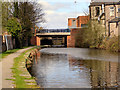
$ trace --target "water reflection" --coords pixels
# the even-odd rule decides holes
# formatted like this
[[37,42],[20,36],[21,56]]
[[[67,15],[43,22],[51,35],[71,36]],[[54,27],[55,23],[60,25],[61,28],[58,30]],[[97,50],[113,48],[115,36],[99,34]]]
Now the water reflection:
[[84,71],[89,72],[90,76],[89,76],[91,84],[91,86],[95,88],[96,87],[114,87],[118,86],[118,63],[116,62],[105,61],[93,60],[78,60],[80,59],[76,60],[75,58],[71,57],[69,57],[70,68],[76,70],[73,68],[78,67],[79,67],[80,70],[86,70]]
[[33,67],[33,71],[36,78],[37,78],[37,83],[41,86],[39,87],[50,88],[89,88],[94,87],[92,88],[101,87],[106,87],[104,88],[111,87],[117,87],[118,85],[118,77],[119,79],[118,70],[118,62],[109,61],[99,60],[88,60],[76,58],[70,55],[66,54],[62,54],[40,53],[39,51],[38,57],[36,60],[37,63],[34,63]]

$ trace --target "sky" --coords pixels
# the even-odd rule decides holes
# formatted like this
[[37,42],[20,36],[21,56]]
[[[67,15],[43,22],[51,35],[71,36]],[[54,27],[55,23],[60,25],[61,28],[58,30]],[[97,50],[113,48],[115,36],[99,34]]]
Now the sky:
[[[42,5],[43,11],[45,14],[44,19],[45,17],[46,22],[43,24],[38,24],[39,28],[40,27],[42,26],[43,28],[50,29],[64,29],[68,28],[68,18],[77,18],[79,16],[84,15],[84,11],[87,12],[89,11],[88,5],[89,6],[91,0],[42,0],[38,0],[38,4],[39,3]],[[76,3],[74,2],[76,1]]]

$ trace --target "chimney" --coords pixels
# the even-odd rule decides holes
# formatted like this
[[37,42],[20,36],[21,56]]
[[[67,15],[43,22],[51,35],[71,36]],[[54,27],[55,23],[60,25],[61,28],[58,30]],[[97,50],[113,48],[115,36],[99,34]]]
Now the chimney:
[[91,0],[91,3],[95,1],[93,0]]

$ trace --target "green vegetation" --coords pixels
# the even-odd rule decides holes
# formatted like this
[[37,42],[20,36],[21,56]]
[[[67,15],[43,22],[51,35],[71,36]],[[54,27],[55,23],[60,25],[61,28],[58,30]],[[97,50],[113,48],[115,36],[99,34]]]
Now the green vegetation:
[[20,23],[18,22],[19,20],[18,19],[13,17],[14,18],[9,19],[6,27],[9,33],[11,33],[13,39],[14,37],[16,41],[17,48],[21,48],[22,46],[22,39],[21,35],[22,37],[21,31],[22,33],[22,28]]
[[83,28],[80,30],[79,31],[76,35],[76,39],[75,37],[76,41],[75,45],[78,47],[92,47],[96,48],[97,47],[101,44],[104,37],[103,35],[105,34],[103,33],[105,30],[103,27],[102,28],[100,23],[99,25],[97,21],[89,21],[88,26],[89,27]]
[[5,52],[4,52],[1,54],[0,55],[2,55],[2,58],[4,58],[9,55],[16,52],[17,51],[21,49],[12,49],[14,50],[9,50]]
[[20,56],[14,59],[14,64],[12,69],[13,75],[13,77],[16,79],[13,80],[15,85],[15,88],[38,88],[38,86],[34,84],[36,83],[34,82],[30,82],[28,83],[33,83],[33,85],[28,85],[26,81],[27,79],[28,81],[31,80],[35,79],[32,77],[31,78],[28,72],[25,67],[25,57],[26,59],[25,55],[29,52],[35,48],[31,48],[33,49],[30,49],[21,54]]
[[19,34],[22,30],[21,24],[18,22],[17,18],[12,18],[8,20],[7,24],[7,28],[8,32],[10,32],[11,33],[13,37],[18,36],[19,36]]
[[28,48],[30,46],[28,46],[18,49],[9,50],[0,54],[1,57],[4,58],[9,55],[16,52],[21,49]]
[[12,37],[13,40],[15,40],[15,43],[16,47],[14,48],[21,48],[25,46],[29,46],[31,44],[30,41],[30,40],[33,35],[33,30],[35,29],[35,25],[38,23],[40,23],[44,22],[43,15],[44,17],[44,13],[42,11],[41,5],[36,2],[37,1],[33,2],[29,1],[23,2],[15,1],[17,2],[2,2],[2,28],[3,32],[2,33],[6,32],[6,31],[10,33]]
[[118,45],[119,45],[118,42],[119,44],[118,40],[119,41],[117,36],[111,37],[109,37],[105,36],[105,29],[100,23],[99,25],[97,21],[91,21],[88,23],[88,27],[87,28],[83,28],[79,30],[78,31],[78,32],[75,37],[75,41],[76,41],[75,43],[76,47],[93,48],[105,49],[110,51],[114,51],[116,52],[120,51],[120,49]]
[[120,43],[119,45],[120,41],[119,43],[120,38],[119,40],[120,36],[119,37],[119,38],[116,36],[113,37],[104,39],[102,44],[101,44],[99,48],[104,49],[115,52],[120,52],[120,45],[119,47]]
[[10,16],[11,11],[10,10],[9,8],[11,8],[11,3],[7,2],[2,2],[1,6],[2,8],[1,7],[2,11],[1,13],[2,15],[2,28],[4,28],[5,29],[7,22]]

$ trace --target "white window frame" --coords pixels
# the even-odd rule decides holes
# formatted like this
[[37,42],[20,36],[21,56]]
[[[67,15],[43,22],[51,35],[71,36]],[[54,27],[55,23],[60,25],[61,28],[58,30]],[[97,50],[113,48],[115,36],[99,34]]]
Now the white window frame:
[[110,16],[114,16],[114,7],[110,7]]

